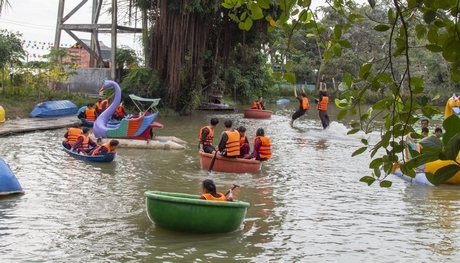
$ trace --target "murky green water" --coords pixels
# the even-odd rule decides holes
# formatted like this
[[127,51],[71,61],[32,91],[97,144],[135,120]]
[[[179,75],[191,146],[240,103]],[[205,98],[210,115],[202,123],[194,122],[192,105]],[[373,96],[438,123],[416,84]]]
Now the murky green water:
[[[289,117],[297,105],[292,103],[286,107],[269,105],[275,112],[271,120],[254,120],[242,118],[242,113],[218,113],[198,112],[195,116],[158,119],[166,126],[157,135],[173,135],[189,142],[185,151],[164,151],[129,149],[119,149],[116,161],[108,164],[93,164],[74,159],[58,148],[65,129],[0,138],[0,155],[10,165],[26,192],[24,196],[14,196],[0,199],[0,262],[231,262],[235,261],[248,262],[457,262],[460,255],[460,211],[460,186],[424,187],[410,185],[398,178],[392,176],[393,188],[369,187],[357,180],[368,172],[369,156],[349,157],[359,147],[362,134],[346,136],[349,120],[332,123],[329,130],[323,132],[315,110],[295,123],[295,129],[288,126]],[[251,203],[242,229],[230,234],[198,235],[172,232],[153,226],[146,214],[143,193],[147,190],[173,191],[199,194],[200,182],[211,177],[223,191],[235,183],[242,186],[236,192],[236,197]],[[217,133],[223,130],[223,120],[232,119],[238,125],[245,125],[251,141],[257,128],[264,127],[273,144],[274,157],[263,165],[262,171],[254,174],[228,174],[201,170],[196,146],[198,131],[214,115],[222,120]],[[336,116],[331,105],[332,120]],[[377,133],[370,137],[375,141]]]

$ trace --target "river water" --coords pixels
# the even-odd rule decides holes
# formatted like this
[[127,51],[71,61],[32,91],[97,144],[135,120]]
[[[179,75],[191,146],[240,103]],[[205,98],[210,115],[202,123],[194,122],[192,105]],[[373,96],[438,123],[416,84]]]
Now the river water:
[[[359,182],[359,178],[369,173],[368,165],[370,160],[368,154],[351,157],[351,153],[359,147],[364,134],[346,135],[351,118],[332,123],[330,129],[323,132],[315,109],[295,122],[294,128],[290,128],[288,122],[296,104],[291,102],[288,106],[267,105],[275,112],[270,120],[243,119],[242,113],[197,112],[194,116],[159,118],[166,128],[155,132],[159,135],[172,135],[189,142],[185,150],[173,151],[130,149],[119,149],[116,161],[108,164],[94,164],[74,159],[58,148],[65,129],[18,135],[0,139],[0,154],[10,166],[26,192],[23,196],[12,196],[0,199],[0,262],[293,262],[457,262],[460,255],[460,186],[426,187],[411,185],[396,177],[390,177],[394,184],[390,189],[384,189]],[[154,226],[146,216],[144,192],[150,190],[181,192],[198,194],[201,190],[200,183],[207,178],[214,179],[220,192],[230,188],[233,183],[241,185],[235,192],[236,198],[252,203],[241,230],[228,234],[200,235],[172,232]],[[252,174],[230,174],[200,170],[197,146],[198,130],[213,117],[221,119],[217,132],[223,131],[223,120],[232,119],[236,126],[245,125],[251,143],[257,128],[262,127],[273,142],[274,157],[263,164],[262,171]],[[378,132],[370,135],[371,144],[377,140]],[[335,120],[335,107],[331,106],[330,115]]]

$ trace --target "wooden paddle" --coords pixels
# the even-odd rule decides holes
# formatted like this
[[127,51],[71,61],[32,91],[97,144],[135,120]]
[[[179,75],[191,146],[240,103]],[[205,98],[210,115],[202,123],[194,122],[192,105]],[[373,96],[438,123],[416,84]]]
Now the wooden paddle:
[[[238,187],[241,187],[239,185],[233,184],[233,188],[231,189],[232,191]],[[225,193],[225,197],[226,195],[227,197],[230,192],[230,190],[229,190]]]
[[214,155],[212,159],[209,167],[208,172],[212,172],[211,171],[214,165],[217,153],[217,150],[216,150]]

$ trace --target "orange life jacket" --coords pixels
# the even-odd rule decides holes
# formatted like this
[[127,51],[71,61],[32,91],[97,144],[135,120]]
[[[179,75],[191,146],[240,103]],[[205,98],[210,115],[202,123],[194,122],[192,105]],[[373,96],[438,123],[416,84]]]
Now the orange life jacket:
[[308,98],[304,97],[302,97],[301,100],[302,100],[301,102],[301,106],[303,110],[308,110],[310,105],[309,104]]
[[270,138],[263,136],[257,136],[254,140],[254,146],[256,143],[257,138],[259,138],[260,139],[262,144],[259,150],[260,159],[261,158],[267,159],[271,158],[272,153],[271,148]]
[[112,153],[111,152],[115,153],[116,151],[115,149],[111,149],[110,144],[110,142],[105,143],[100,145],[92,152],[92,156],[94,156],[99,155],[102,149],[102,147],[106,147],[108,151],[108,153]]
[[240,139],[240,147],[242,147],[246,142],[246,136],[242,136]]
[[70,145],[73,146],[79,137],[80,136],[82,135],[82,132],[80,128],[74,128],[72,127],[68,129],[67,136],[67,140]]
[[212,126],[205,126],[201,128],[199,134],[199,139],[201,142],[203,132],[206,127],[209,131],[208,135],[205,139],[203,143],[205,145],[212,145],[213,136],[214,134],[214,130],[210,127]]
[[218,197],[217,198],[213,196],[209,193],[203,194],[202,195],[206,200],[221,201],[227,201],[227,199],[224,194],[223,194],[219,192],[217,192]]
[[256,101],[252,103],[251,109],[259,109],[260,108],[259,103],[260,102]]
[[120,115],[124,114],[124,106],[120,105],[121,106],[117,107],[116,112],[119,116]]
[[84,135],[82,135],[78,138],[83,137],[82,146],[82,147],[86,152],[89,148],[89,137]]
[[107,109],[109,105],[109,103],[107,99],[102,101],[100,107],[102,108],[100,110],[102,111],[104,108]]
[[95,104],[97,112],[101,112],[102,110],[102,102],[96,102]]
[[96,120],[96,116],[95,109],[92,109],[87,107],[85,111],[85,118],[86,120],[94,122]]
[[238,131],[236,130],[232,131],[224,131],[224,133],[226,133],[228,137],[225,148],[227,152],[227,155],[225,156],[239,156],[240,154],[240,135]]
[[321,101],[319,102],[317,106],[318,110],[322,110],[326,111],[327,109],[328,104],[329,100],[330,99],[326,96],[323,96]]

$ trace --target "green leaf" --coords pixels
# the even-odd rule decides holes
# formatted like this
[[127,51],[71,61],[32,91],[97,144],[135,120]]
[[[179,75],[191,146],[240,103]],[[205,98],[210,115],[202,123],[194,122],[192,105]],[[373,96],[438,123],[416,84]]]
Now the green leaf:
[[341,38],[342,34],[342,32],[341,25],[335,25],[334,28],[334,35],[335,39],[339,40]]
[[422,87],[424,83],[424,80],[422,78],[416,77],[411,77],[410,81],[410,85],[412,85],[414,87]]
[[296,78],[294,74],[292,73],[287,73],[285,74],[284,74],[283,78],[290,83],[294,85],[296,84]]
[[228,14],[228,15],[233,21],[238,22],[239,22],[239,21],[238,17],[234,14]]
[[443,141],[444,145],[447,145],[452,137],[453,137],[458,133],[460,133],[460,119],[459,117],[455,115],[452,115],[443,121],[443,126],[446,132],[445,133],[443,136]]
[[332,57],[331,53],[329,52],[331,51],[326,50],[324,53],[324,59],[327,61],[329,61]]
[[428,10],[423,16],[424,21],[428,24],[429,24],[435,20],[436,16],[436,12],[432,10]]
[[361,130],[358,129],[352,129],[348,131],[347,134],[348,135],[350,135],[355,134]]
[[231,4],[226,2],[224,2],[223,1],[222,6],[227,9],[232,9],[234,5]]
[[391,28],[387,25],[383,24],[378,24],[380,25],[376,25],[374,28],[374,30],[380,32],[384,32],[390,29]]
[[449,140],[446,146],[445,153],[446,157],[451,160],[456,160],[460,150],[460,133],[457,133]]
[[440,46],[435,44],[428,44],[424,47],[427,47],[425,48],[432,52],[442,52],[443,50],[444,49]]
[[[373,182],[375,182],[376,179],[370,176],[363,176],[365,177],[360,178],[360,182],[363,182],[368,184],[369,187]],[[370,1],[372,0],[368,0]]]
[[332,48],[331,48],[334,53],[337,57],[341,57],[342,53],[341,48],[339,44],[335,44],[337,45],[332,46]]
[[442,150],[443,146],[442,142],[438,137],[434,136],[429,136],[424,138],[419,142],[423,147],[423,152],[425,152],[429,149],[437,149],[438,151],[437,155],[438,154],[439,156],[439,152]]
[[361,78],[365,78],[366,73],[368,73],[372,66],[372,64],[368,63],[364,63],[366,64],[363,64],[359,72],[359,77]]
[[386,180],[384,180],[380,182],[380,187],[384,187],[387,188],[391,187],[392,183],[393,182]]
[[381,73],[378,77],[379,80],[385,83],[392,83],[393,81],[392,77],[389,74],[385,73]]
[[[238,25],[239,29],[244,30],[245,30],[245,23],[243,22],[239,22]],[[270,28],[271,27],[267,28],[270,29]]]
[[458,172],[460,171],[460,166],[456,164],[451,164],[442,167],[435,172],[433,177],[428,177],[427,175],[427,178],[432,184],[437,185],[441,184],[445,182],[451,178]]
[[339,40],[338,42],[342,47],[347,48],[351,48],[351,43],[349,41],[345,40]]
[[269,9],[270,7],[270,0],[258,0],[257,2],[259,6],[263,9]]
[[344,109],[340,111],[339,112],[337,116],[338,121],[339,120],[343,119],[346,115],[347,114],[347,110],[345,109]]
[[285,69],[288,73],[289,72],[292,70],[292,62],[291,60],[287,60],[286,64],[285,65]]
[[369,168],[374,169],[379,168],[383,163],[383,159],[381,158],[377,158],[373,160],[372,160],[370,164],[369,163]]
[[350,73],[346,72],[344,77],[344,81],[348,87],[351,87],[352,83],[352,78]]
[[368,2],[371,8],[373,9],[374,8],[376,3],[375,0],[368,0]]
[[362,153],[366,151],[367,149],[367,147],[362,147],[360,148],[354,152],[353,151],[352,157],[353,157]]
[[244,21],[245,20],[247,16],[247,12],[245,10],[240,16],[240,21]]
[[436,28],[432,26],[428,32],[428,40],[430,43],[437,44],[438,42],[438,35],[437,30]]
[[244,23],[244,29],[247,31],[249,31],[251,28],[253,24],[253,19],[251,17],[247,17]]
[[[439,159],[439,151],[438,153],[432,152],[425,152],[422,154],[420,154],[413,158],[408,162],[405,164],[409,167],[413,168],[418,167],[429,162],[435,161]],[[411,153],[413,152],[412,150]]]

